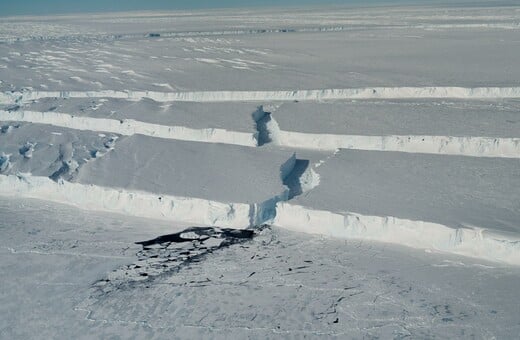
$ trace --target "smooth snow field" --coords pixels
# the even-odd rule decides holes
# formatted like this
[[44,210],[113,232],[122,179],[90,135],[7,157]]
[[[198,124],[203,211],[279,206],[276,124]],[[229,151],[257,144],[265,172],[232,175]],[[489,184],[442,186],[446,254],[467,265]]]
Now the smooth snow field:
[[520,71],[520,7],[491,3],[467,6],[339,7],[122,13],[0,18],[0,253],[0,339],[88,339],[95,338],[172,339],[429,338],[512,339],[520,334]]

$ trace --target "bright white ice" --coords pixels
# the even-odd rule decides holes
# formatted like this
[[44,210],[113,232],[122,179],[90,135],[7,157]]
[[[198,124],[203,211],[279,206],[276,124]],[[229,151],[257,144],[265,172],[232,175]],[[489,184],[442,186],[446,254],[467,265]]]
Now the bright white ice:
[[[239,11],[159,12],[0,18],[0,233],[1,273],[0,338],[237,338],[337,337],[342,338],[512,338],[520,334],[520,183],[520,6],[448,7],[409,7],[341,8]],[[134,244],[167,235],[142,246]]]

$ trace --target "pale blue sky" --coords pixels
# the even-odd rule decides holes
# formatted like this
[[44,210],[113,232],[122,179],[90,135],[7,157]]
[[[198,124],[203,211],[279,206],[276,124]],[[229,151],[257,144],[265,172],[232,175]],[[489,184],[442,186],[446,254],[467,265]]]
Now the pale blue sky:
[[[126,11],[137,10],[158,10],[163,9],[167,10],[184,9],[217,8],[238,7],[313,5],[335,4],[344,5],[365,5],[388,4],[415,3],[426,4],[451,3],[454,1],[446,0],[0,0],[0,16],[33,14],[37,15],[46,14],[60,14],[65,13],[88,12]],[[469,3],[481,2],[479,1],[473,1],[465,0]]]

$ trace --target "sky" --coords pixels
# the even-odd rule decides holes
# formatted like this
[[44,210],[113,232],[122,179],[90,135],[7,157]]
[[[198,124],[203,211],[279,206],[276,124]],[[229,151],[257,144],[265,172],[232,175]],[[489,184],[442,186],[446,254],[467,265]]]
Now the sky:
[[215,8],[271,6],[279,6],[322,5],[326,4],[353,5],[359,4],[363,5],[384,4],[419,3],[424,4],[432,3],[433,4],[442,2],[449,3],[449,0],[0,0],[0,16],[21,15],[39,15],[73,13],[92,12],[130,11],[135,10],[173,10]]

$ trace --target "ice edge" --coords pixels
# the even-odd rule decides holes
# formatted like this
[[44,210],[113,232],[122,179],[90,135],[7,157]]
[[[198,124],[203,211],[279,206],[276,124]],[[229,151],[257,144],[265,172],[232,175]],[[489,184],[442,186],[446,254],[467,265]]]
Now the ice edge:
[[353,99],[395,99],[446,98],[481,99],[520,98],[520,87],[478,87],[474,88],[438,86],[434,87],[378,87],[335,89],[296,90],[282,91],[203,91],[181,92],[133,91],[128,90],[122,91],[111,90],[95,91],[16,91],[0,93],[0,104],[11,104],[46,98],[112,98],[134,100],[146,98],[161,102],[177,101],[188,102],[222,102],[245,101],[286,101],[290,100],[309,101]]
[[346,239],[353,239],[373,241],[396,244],[421,249],[433,250],[487,260],[495,262],[501,262],[511,265],[520,265],[520,239],[503,234],[492,233],[484,229],[452,228],[445,225],[423,221],[416,221],[389,216],[369,216],[348,212],[338,213],[322,210],[316,210],[306,207],[285,202],[278,202],[277,207],[277,213],[273,225],[295,231],[317,234]]
[[261,129],[265,129],[261,135],[260,131],[248,133],[214,128],[196,129],[180,126],[168,126],[148,123],[131,119],[121,120],[75,116],[69,114],[52,112],[16,111],[6,111],[0,110],[0,121],[15,121],[46,124],[73,129],[102,132],[109,132],[127,136],[138,134],[159,138],[210,143],[219,143],[251,147],[255,147],[270,143],[281,146],[303,149],[329,151],[339,149],[351,149],[375,151],[393,151],[415,153],[457,155],[480,157],[520,158],[520,138],[505,138],[466,136],[389,135],[385,136],[343,135],[305,133],[281,130],[272,116],[267,116],[269,119]]

